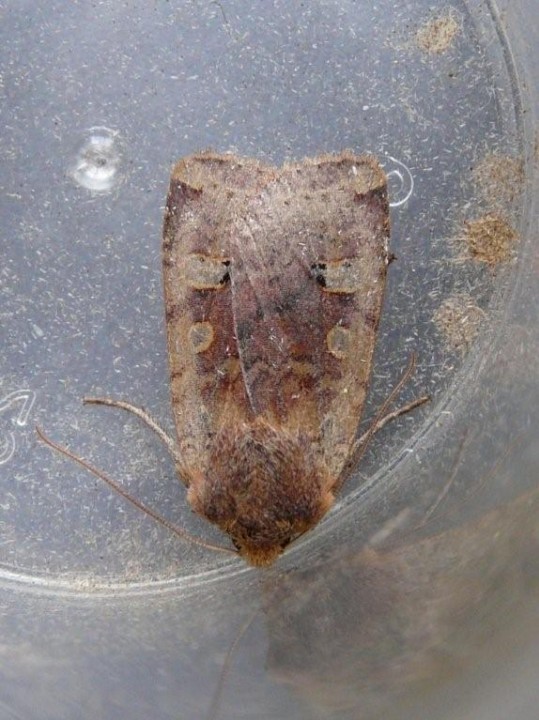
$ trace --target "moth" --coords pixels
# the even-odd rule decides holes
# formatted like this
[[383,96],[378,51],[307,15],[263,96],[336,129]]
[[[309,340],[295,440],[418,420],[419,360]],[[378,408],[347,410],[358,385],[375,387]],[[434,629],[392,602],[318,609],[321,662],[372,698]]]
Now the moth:
[[270,566],[291,542],[318,524],[334,503],[335,497],[372,433],[390,419],[426,401],[424,397],[382,417],[396,393],[391,394],[370,430],[358,440],[357,435],[368,386],[390,255],[388,247],[390,230],[387,180],[376,159],[345,152],[287,164],[278,169],[254,160],[206,152],[185,157],[174,166],[166,205],[163,235],[163,271],[172,405],[177,438],[169,438],[144,411],[125,402],[101,398],[86,398],[86,402],[118,406],[135,413],[159,434],[171,452],[192,509],[226,533],[241,556],[253,566]]

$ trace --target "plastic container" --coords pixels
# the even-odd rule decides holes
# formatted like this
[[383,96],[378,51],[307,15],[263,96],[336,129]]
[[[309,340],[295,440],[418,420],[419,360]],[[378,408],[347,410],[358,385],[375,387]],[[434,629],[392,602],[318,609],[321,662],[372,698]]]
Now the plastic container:
[[[83,718],[206,718],[213,702],[217,718],[475,718],[535,718],[539,693],[535,674],[539,653],[537,578],[539,373],[537,208],[538,10],[533,0],[389,3],[336,2],[76,3],[59,2],[3,2],[1,58],[2,80],[1,203],[0,542],[0,718]],[[429,391],[431,404],[379,432],[331,514],[268,571],[255,571],[236,561],[181,542],[107,489],[104,484],[37,441],[34,425],[127,485],[131,492],[191,532],[214,542],[221,536],[190,512],[171,460],[157,439],[129,415],[103,408],[82,408],[82,396],[104,394],[142,405],[172,431],[161,285],[160,232],[170,166],[183,155],[210,147],[274,162],[349,148],[378,155],[389,175],[392,207],[392,262],[364,427],[395,385],[413,350],[419,366],[401,401]]]

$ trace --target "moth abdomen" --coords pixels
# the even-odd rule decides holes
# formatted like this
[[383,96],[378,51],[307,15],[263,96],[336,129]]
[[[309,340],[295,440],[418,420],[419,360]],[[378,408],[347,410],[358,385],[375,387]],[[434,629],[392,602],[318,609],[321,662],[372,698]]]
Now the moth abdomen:
[[253,565],[266,565],[273,561],[291,541],[317,524],[333,503],[332,482],[324,465],[312,452],[312,443],[300,435],[291,435],[287,430],[276,427],[260,416],[249,425],[222,429],[213,446],[210,463],[206,470],[204,481],[190,484],[188,499],[194,510],[227,532],[243,557]]

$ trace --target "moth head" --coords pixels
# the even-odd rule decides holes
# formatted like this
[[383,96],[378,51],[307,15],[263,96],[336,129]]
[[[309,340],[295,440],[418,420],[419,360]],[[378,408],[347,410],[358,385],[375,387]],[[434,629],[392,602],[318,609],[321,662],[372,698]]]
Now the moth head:
[[252,565],[265,566],[272,564],[292,541],[316,525],[333,504],[332,483],[324,464],[312,453],[312,442],[302,435],[294,435],[259,418],[251,424],[222,430],[215,444],[211,463],[204,476],[190,482],[188,494],[189,502],[195,511],[219,527],[230,536],[240,555]]

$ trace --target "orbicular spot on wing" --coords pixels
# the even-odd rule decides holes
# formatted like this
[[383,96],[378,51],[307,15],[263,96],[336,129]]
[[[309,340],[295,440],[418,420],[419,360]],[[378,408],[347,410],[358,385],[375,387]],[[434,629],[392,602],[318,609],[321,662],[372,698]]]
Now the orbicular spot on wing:
[[212,324],[206,321],[193,323],[189,329],[188,335],[190,346],[193,352],[198,354],[204,352],[210,348],[214,339],[214,330]]
[[324,291],[330,293],[351,294],[356,292],[361,289],[365,281],[365,276],[364,261],[358,258],[345,258],[340,260],[330,261],[321,261],[311,265],[311,272],[318,284],[322,287]]
[[349,353],[351,345],[351,336],[352,334],[350,330],[340,325],[336,325],[330,329],[326,336],[327,348],[332,355],[338,359],[344,359]]
[[197,253],[194,253],[187,256],[185,260],[184,271],[187,284],[194,289],[201,290],[218,290],[224,287],[229,279],[229,273],[230,259],[214,257]]

